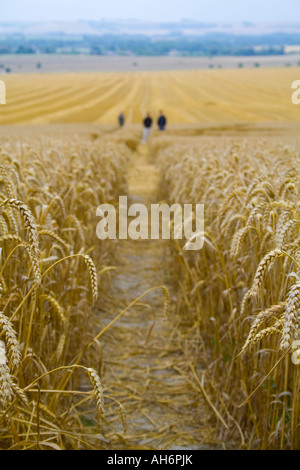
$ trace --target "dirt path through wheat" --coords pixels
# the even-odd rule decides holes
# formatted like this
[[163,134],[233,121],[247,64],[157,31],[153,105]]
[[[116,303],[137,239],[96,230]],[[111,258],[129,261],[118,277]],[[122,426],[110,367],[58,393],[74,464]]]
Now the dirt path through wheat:
[[[192,381],[187,358],[196,345],[189,343],[188,337],[183,339],[178,323],[173,314],[172,304],[173,298],[167,267],[168,240],[137,240],[117,240],[115,253],[117,270],[112,274],[108,302],[102,314],[102,321],[108,323],[127,305],[150,288],[155,286],[166,285],[171,291],[171,310],[168,319],[164,315],[164,296],[162,290],[158,289],[148,294],[117,321],[105,334],[103,341],[104,372],[103,379],[106,394],[122,403],[125,409],[127,428],[126,435],[122,431],[119,418],[112,413],[107,418],[108,422],[112,420],[119,437],[110,432],[106,435],[113,449],[188,449],[203,448],[202,444],[208,432],[204,424],[202,398],[196,383]],[[129,164],[129,188],[128,205],[138,202],[150,207],[150,203],[158,203],[159,185],[160,180],[158,170],[152,163],[147,145],[140,145]],[[182,348],[187,350],[188,354],[183,353]]]

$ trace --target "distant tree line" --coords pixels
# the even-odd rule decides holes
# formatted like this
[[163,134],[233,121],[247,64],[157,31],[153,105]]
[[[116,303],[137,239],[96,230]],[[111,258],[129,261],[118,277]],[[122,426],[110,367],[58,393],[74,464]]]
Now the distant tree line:
[[212,33],[201,36],[185,36],[179,31],[172,31],[168,36],[152,37],[141,35],[116,35],[108,34],[101,36],[89,36],[51,35],[44,37],[30,37],[19,35],[0,36],[0,54],[50,54],[61,53],[78,54],[82,53],[98,55],[105,54],[128,55],[164,55],[177,54],[183,56],[220,56],[224,55],[239,56],[255,56],[275,54],[284,54],[284,45],[300,45],[300,34],[292,33],[278,33],[262,35],[238,35]]

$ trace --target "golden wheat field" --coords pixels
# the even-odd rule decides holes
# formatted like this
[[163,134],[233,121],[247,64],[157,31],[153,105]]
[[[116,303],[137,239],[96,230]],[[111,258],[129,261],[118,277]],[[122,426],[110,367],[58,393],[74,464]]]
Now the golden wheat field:
[[[101,450],[300,449],[300,132],[300,107],[291,103],[291,82],[299,77],[299,68],[116,73],[11,75],[6,77],[7,105],[1,106],[0,151],[0,450]],[[131,204],[204,204],[204,246],[196,252],[186,249],[193,239],[99,239],[96,233],[98,205],[108,203],[117,208],[123,194]],[[148,110],[155,118],[160,108],[164,110],[169,121],[163,133],[154,128],[148,141],[142,144],[142,119]],[[116,124],[121,109],[127,119],[122,129]]]

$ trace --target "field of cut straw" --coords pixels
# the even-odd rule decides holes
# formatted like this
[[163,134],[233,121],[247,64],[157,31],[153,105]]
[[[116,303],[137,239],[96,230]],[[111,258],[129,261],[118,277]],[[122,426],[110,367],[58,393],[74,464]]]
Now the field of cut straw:
[[[300,449],[300,324],[300,164],[299,107],[291,104],[290,86],[297,69],[289,69],[244,70],[61,75],[11,76],[7,81],[8,104],[1,108],[0,149],[0,450],[172,449]],[[98,240],[96,207],[105,202],[117,207],[120,195],[127,195],[130,203],[141,203],[148,207],[153,203],[204,204],[204,247],[197,251],[186,250],[189,240],[129,240]],[[155,112],[163,107],[170,122],[164,134],[154,129],[147,144],[141,144],[141,118],[147,110]],[[115,118],[122,108],[128,118],[124,128],[118,129]]]
[[150,112],[156,116],[161,108],[166,114],[170,124],[185,123],[191,124],[198,123],[292,121],[299,121],[299,111],[291,102],[291,84],[299,75],[297,67],[285,68],[204,70],[189,70],[157,72],[83,73],[55,74],[11,74],[4,76],[9,96],[6,106],[1,108],[0,124],[28,123],[32,124],[57,123],[91,123],[114,124],[121,109],[125,113],[127,123],[134,124],[141,123],[145,113]]

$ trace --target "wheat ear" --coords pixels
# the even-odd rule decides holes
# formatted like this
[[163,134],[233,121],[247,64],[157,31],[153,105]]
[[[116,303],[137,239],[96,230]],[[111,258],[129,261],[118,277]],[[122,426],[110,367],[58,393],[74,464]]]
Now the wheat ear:
[[268,268],[274,260],[278,258],[284,254],[283,250],[278,249],[276,249],[266,254],[259,264],[255,274],[251,289],[251,296],[256,296],[262,284],[263,278]]
[[28,206],[20,201],[11,197],[0,202],[0,206],[7,206],[15,208],[20,211],[29,235],[29,239],[30,247],[32,255],[32,260],[36,278],[37,282],[40,282],[41,278],[41,275],[39,263],[40,257],[39,246],[39,242],[37,230],[37,226],[34,218]]
[[285,349],[289,347],[293,339],[295,339],[293,332],[293,330],[297,331],[297,323],[299,322],[300,300],[300,282],[299,282],[292,286],[289,292],[287,300],[287,305],[284,313],[283,320],[282,339],[280,345],[280,349]]
[[101,381],[99,376],[94,369],[88,367],[87,371],[93,385],[96,397],[97,406],[100,417],[104,415],[104,406],[103,389]]

